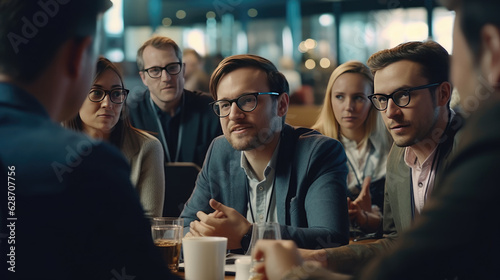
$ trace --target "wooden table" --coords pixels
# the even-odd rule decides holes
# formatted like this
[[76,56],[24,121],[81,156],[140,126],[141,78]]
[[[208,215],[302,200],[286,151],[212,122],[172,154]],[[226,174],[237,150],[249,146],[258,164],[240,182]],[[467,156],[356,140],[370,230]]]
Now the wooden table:
[[[173,274],[177,275],[183,279],[185,279],[185,273],[182,271],[181,273],[180,271]],[[235,278],[235,276],[233,275],[226,275],[224,278],[224,280],[234,280]]]
[[349,245],[354,244],[364,244],[373,243],[377,241],[378,240],[380,239],[366,239],[358,241],[353,241],[353,238],[350,238],[349,241]]
[[[359,241],[354,242],[352,237],[351,239],[350,237],[349,244],[364,244],[376,242],[379,239],[367,239]],[[183,279],[185,279],[185,275],[184,271],[180,271],[173,274],[177,275]],[[225,275],[224,280],[234,280],[236,276],[232,275]]]

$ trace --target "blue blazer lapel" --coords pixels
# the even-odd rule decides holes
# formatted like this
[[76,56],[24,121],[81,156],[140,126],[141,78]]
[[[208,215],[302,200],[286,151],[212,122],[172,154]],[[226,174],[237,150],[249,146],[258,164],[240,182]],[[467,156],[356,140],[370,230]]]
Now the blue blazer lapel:
[[276,202],[278,221],[279,223],[289,225],[291,222],[290,212],[286,210],[290,208],[290,201],[295,196],[297,187],[296,180],[294,183],[291,177],[292,167],[295,163],[290,164],[293,160],[295,149],[295,138],[293,134],[293,128],[288,125],[285,125],[281,134],[280,147],[279,146],[278,159],[276,164],[275,183]]
[[241,153],[240,151],[232,150],[235,154],[239,154],[231,158],[236,160],[232,160],[228,163],[229,167],[229,173],[230,179],[227,180],[231,182],[228,187],[230,190],[230,195],[229,202],[233,202],[233,205],[228,205],[236,210],[240,213],[245,217],[247,213],[248,207],[248,194],[247,192],[248,180],[244,171],[241,167],[240,162],[240,157]]

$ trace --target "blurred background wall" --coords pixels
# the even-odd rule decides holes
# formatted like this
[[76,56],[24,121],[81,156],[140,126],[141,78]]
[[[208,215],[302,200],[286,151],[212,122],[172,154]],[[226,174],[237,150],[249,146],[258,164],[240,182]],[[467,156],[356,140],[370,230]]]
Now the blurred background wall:
[[452,23],[455,15],[433,0],[253,0],[112,0],[114,7],[105,14],[101,53],[119,65],[124,72],[126,87],[132,90],[144,90],[135,61],[137,49],[149,38],[155,34],[171,37],[183,48],[194,48],[204,59],[204,69],[209,75],[222,58],[230,55],[246,53],[258,54],[271,60],[285,73],[293,85],[294,102],[302,104],[318,104],[322,102],[329,75],[338,64],[354,59],[364,63],[372,53],[407,41],[432,39],[440,43],[450,52],[452,47]]

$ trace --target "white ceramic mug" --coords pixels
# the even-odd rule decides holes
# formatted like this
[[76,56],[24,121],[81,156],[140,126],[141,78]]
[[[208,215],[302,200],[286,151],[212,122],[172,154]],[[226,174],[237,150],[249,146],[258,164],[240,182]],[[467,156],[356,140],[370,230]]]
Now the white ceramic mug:
[[225,274],[224,269],[227,244],[227,238],[223,237],[190,237],[182,239],[183,252],[185,271],[185,280],[223,280]]

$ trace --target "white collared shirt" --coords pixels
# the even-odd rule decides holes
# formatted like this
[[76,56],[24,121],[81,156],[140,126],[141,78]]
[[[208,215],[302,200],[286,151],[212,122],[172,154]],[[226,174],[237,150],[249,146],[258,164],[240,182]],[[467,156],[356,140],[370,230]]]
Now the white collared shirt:
[[[272,156],[264,171],[264,179],[261,181],[258,180],[253,169],[249,164],[247,159],[243,151],[241,153],[241,166],[244,170],[247,177],[249,188],[249,203],[246,208],[248,208],[246,217],[248,221],[253,223],[268,222],[278,222],[277,216],[276,199],[276,195],[273,191],[274,186],[277,156],[279,148],[279,142]],[[269,217],[266,219],[268,208],[269,210]],[[252,209],[255,220],[252,219],[252,213],[251,209]]]
[[384,124],[379,117],[376,128],[372,132],[369,138],[358,148],[357,142],[349,139],[342,135],[341,134],[340,140],[344,147],[345,152],[348,159],[348,165],[349,171],[347,177],[347,186],[350,192],[355,196],[359,194],[365,177],[371,177],[371,183],[386,177],[386,166],[388,154],[392,144],[392,140],[388,134]]

